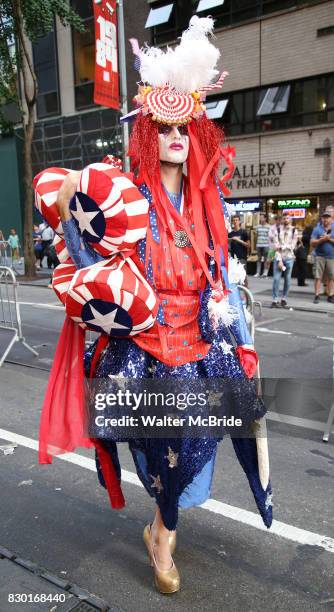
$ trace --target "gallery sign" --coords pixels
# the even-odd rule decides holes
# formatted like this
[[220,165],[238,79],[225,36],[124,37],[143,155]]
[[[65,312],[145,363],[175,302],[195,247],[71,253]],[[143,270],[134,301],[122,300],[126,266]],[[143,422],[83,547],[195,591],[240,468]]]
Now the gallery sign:
[[[225,183],[230,190],[246,189],[264,188],[273,187],[279,187],[286,163],[285,160],[265,163],[236,165],[231,179]],[[225,168],[224,174],[228,171]]]

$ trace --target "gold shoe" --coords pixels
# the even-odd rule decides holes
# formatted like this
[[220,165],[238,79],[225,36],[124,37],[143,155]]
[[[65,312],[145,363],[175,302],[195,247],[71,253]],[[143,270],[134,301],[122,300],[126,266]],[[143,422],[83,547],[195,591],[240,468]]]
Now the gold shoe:
[[144,530],[143,535],[143,539],[150,557],[151,565],[154,569],[155,581],[156,586],[159,591],[164,594],[174,593],[180,589],[180,576],[173,560],[171,568],[162,570],[158,567],[154,553],[151,532],[151,525],[147,525]]

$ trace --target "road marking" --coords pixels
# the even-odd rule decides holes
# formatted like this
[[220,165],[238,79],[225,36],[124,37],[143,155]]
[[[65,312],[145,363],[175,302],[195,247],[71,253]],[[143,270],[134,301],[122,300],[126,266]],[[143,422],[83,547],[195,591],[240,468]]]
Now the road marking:
[[285,321],[285,319],[281,317],[277,318],[275,318],[267,320],[262,321],[254,325],[256,329],[258,326],[266,325],[277,322]]
[[[213,499],[209,499],[198,507],[230,519],[253,527],[269,534],[273,534],[294,542],[305,545],[318,546],[330,553],[334,553],[334,539],[326,536],[295,527],[291,525],[275,520],[269,530],[263,525],[261,517],[254,513]],[[38,450],[38,441],[0,428],[0,438],[17,444],[36,451]],[[96,473],[95,460],[75,453],[67,453],[56,458],[89,470]],[[127,470],[122,470],[122,481],[144,488],[137,475]]]
[[272,411],[269,410],[266,415],[267,419],[277,422],[296,426],[318,431],[324,432],[326,426],[326,422],[321,422],[313,420],[300,417],[296,417],[291,415],[283,414]]
[[293,333],[280,330],[274,330],[264,327],[257,327],[256,330],[261,332],[274,334],[287,335],[293,335],[291,334]]
[[[21,306],[33,306],[39,308],[53,309],[62,310],[63,312],[64,308],[62,305],[48,304],[39,303],[23,302],[22,302],[21,301],[17,303]],[[15,304],[15,302],[13,301],[11,301],[8,303]]]

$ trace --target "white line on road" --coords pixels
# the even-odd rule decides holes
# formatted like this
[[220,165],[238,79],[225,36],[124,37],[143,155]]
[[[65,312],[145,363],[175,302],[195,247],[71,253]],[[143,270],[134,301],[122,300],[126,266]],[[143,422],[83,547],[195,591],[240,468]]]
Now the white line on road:
[[[21,306],[31,306],[39,308],[54,309],[60,310],[64,311],[64,307],[61,305],[37,303],[25,302],[21,302],[21,301],[17,303]],[[14,301],[10,301],[11,304],[15,304],[15,302]]]
[[291,334],[293,333],[280,330],[274,330],[264,327],[258,327],[257,326],[256,331],[273,334],[289,335],[293,335]]
[[[198,507],[253,527],[269,534],[273,534],[294,542],[305,545],[319,546],[328,552],[334,553],[334,539],[326,536],[295,527],[291,525],[278,521],[274,520],[270,530],[265,527],[260,516],[252,512],[212,499],[209,499]],[[0,438],[37,451],[38,449],[38,441],[0,428]],[[63,455],[59,455],[58,459],[71,463],[94,472],[96,472],[95,460],[89,458],[75,453],[68,453]],[[126,470],[122,470],[122,481],[144,488],[136,474]]]
[[275,318],[267,320],[262,321],[256,324],[255,323],[255,328],[259,327],[257,326],[262,326],[263,324],[267,325],[272,323],[284,321],[285,319],[281,317],[277,317],[279,318]]

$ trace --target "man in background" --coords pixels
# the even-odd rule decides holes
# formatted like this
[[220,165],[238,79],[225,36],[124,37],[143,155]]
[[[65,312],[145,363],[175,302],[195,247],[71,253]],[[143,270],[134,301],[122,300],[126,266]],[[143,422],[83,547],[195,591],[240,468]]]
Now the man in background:
[[267,264],[268,253],[269,247],[269,233],[270,227],[267,221],[266,215],[262,212],[260,215],[260,221],[259,225],[255,228],[257,236],[256,244],[257,254],[257,266],[256,273],[253,277],[259,277],[261,273],[262,262],[263,264],[263,268],[262,277],[268,277],[269,268]]
[[[228,233],[229,243],[229,248],[231,256],[234,257],[236,256],[239,260],[245,267],[247,272],[247,260],[248,250],[250,246],[250,241],[248,232],[244,229],[241,228],[241,220],[239,215],[235,215],[232,219],[232,231]],[[245,282],[245,286],[249,286],[248,285],[246,276]]]
[[273,278],[273,299],[271,308],[279,308],[279,298],[280,282],[282,275],[284,279],[283,292],[280,305],[285,308],[287,307],[287,300],[291,282],[292,271],[295,258],[294,251],[297,243],[298,235],[296,228],[292,226],[292,220],[287,210],[282,217],[283,224],[274,227],[273,234],[273,239],[275,251]]
[[334,225],[332,221],[332,216],[330,210],[325,210],[321,216],[320,222],[315,228],[312,233],[311,240],[311,245],[315,250],[316,263],[315,266],[315,296],[313,301],[316,305],[320,300],[320,294],[321,282],[325,274],[326,275],[327,283],[328,302],[334,303],[333,287],[334,275]]
[[[38,227],[41,236],[42,246],[41,263],[43,259],[46,255],[48,258],[49,249],[53,241],[54,236],[54,232],[52,228],[46,223],[45,222],[41,224],[40,223],[39,229]],[[49,266],[49,261],[48,263],[48,268]]]

